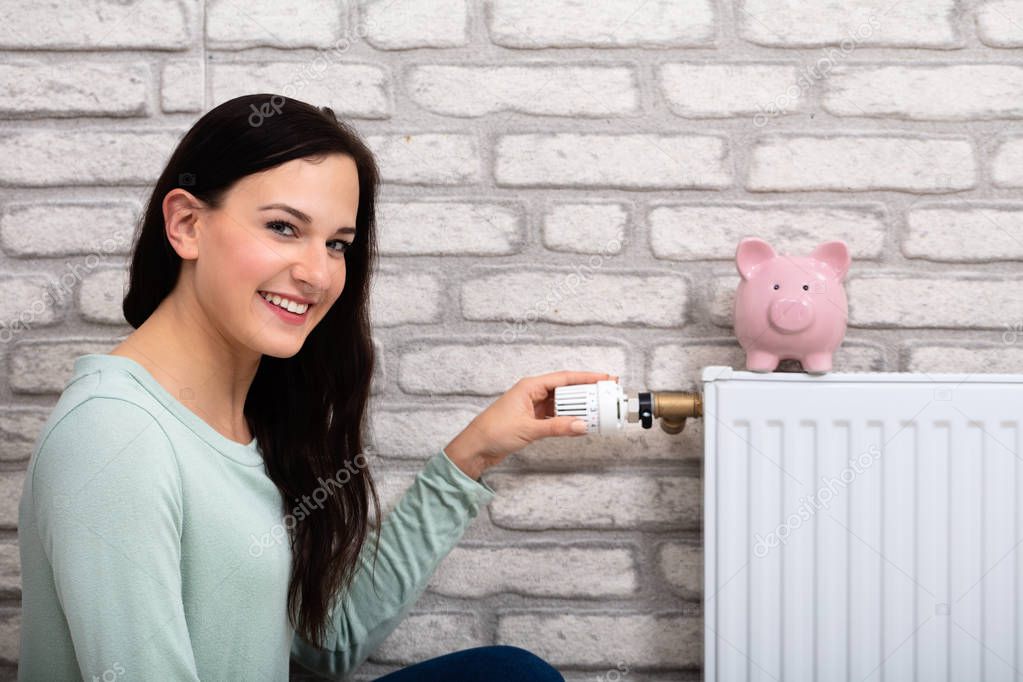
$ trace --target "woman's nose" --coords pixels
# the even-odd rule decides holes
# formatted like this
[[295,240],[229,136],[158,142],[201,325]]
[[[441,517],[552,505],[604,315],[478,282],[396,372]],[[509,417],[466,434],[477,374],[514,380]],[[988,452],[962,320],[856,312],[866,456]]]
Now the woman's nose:
[[295,265],[293,272],[296,279],[305,282],[309,289],[321,292],[325,291],[329,286],[332,268],[341,267],[326,252],[326,247],[319,248],[311,247],[303,250],[300,260]]

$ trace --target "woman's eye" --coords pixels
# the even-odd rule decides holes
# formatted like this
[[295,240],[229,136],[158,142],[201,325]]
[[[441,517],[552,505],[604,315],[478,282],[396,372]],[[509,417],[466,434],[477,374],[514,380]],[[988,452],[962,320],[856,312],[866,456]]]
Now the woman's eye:
[[274,221],[267,223],[267,228],[273,231],[277,231],[273,228],[278,227],[284,227],[293,231],[295,230],[294,226],[289,223],[285,221]]
[[[282,236],[289,236],[277,230],[279,228],[288,229],[295,233],[295,226],[286,221],[272,221],[266,224],[267,228]],[[332,250],[343,254],[352,247],[353,242],[342,240],[332,240],[334,243],[343,245],[340,248],[336,247],[332,247]]]
[[342,245],[340,248],[333,249],[343,254],[348,251],[352,246],[353,242],[342,240],[334,240],[334,243]]

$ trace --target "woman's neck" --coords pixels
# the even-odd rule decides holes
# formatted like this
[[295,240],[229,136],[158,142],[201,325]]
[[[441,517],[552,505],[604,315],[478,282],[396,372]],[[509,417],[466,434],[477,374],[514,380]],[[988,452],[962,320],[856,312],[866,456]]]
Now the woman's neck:
[[223,340],[208,331],[213,329],[171,293],[144,323],[112,350],[110,354],[128,357],[145,367],[156,380],[183,404],[227,438],[247,445],[252,439],[244,414],[245,399],[259,365],[260,356],[252,354],[246,357],[231,349]]

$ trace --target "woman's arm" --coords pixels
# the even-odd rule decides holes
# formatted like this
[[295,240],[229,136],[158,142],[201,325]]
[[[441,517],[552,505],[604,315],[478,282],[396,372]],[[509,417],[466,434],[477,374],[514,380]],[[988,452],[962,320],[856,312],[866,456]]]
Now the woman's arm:
[[376,564],[373,572],[374,536],[370,535],[359,556],[359,565],[350,590],[332,615],[332,626],[325,649],[317,648],[296,633],[293,641],[292,658],[301,665],[321,674],[340,679],[360,665],[402,621],[418,599],[438,565],[457,543],[472,520],[494,496],[494,491],[485,484],[471,479],[440,450],[429,461],[395,507],[383,520]]
[[292,658],[309,669],[340,680],[359,666],[402,621],[422,593],[439,563],[457,543],[469,523],[494,496],[494,491],[476,478],[511,453],[542,437],[583,435],[572,429],[573,417],[554,417],[553,393],[556,386],[593,382],[611,377],[607,374],[563,371],[521,379],[478,416],[446,448],[435,454],[382,525],[376,582],[368,574],[372,548],[369,541],[360,554],[360,565],[351,590],[332,616],[333,629],[326,647],[321,650],[296,634],[292,649]]
[[[29,507],[46,556],[52,567],[54,583],[73,643],[77,664],[84,679],[105,679],[122,669],[129,679],[199,680],[183,609],[180,572],[182,515],[181,484],[176,458],[167,436],[153,417],[138,405],[116,398],[94,397],[75,407],[49,432],[33,463]],[[32,649],[22,650],[20,666],[26,671],[48,669],[43,658],[54,653]],[[25,618],[55,618],[53,623],[33,623],[34,628],[65,628],[57,615],[25,614]]]

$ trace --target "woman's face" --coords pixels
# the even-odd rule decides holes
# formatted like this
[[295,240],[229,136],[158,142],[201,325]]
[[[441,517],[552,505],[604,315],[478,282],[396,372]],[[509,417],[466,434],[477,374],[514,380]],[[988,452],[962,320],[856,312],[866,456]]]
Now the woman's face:
[[[354,240],[359,194],[357,167],[352,157],[333,153],[316,162],[299,158],[242,179],[231,188],[219,210],[204,209],[198,234],[194,276],[196,296],[208,316],[232,342],[275,357],[290,357],[300,350],[305,339],[339,297],[345,285],[345,248]],[[264,294],[310,303],[303,309],[290,304],[290,312],[264,299]]]

